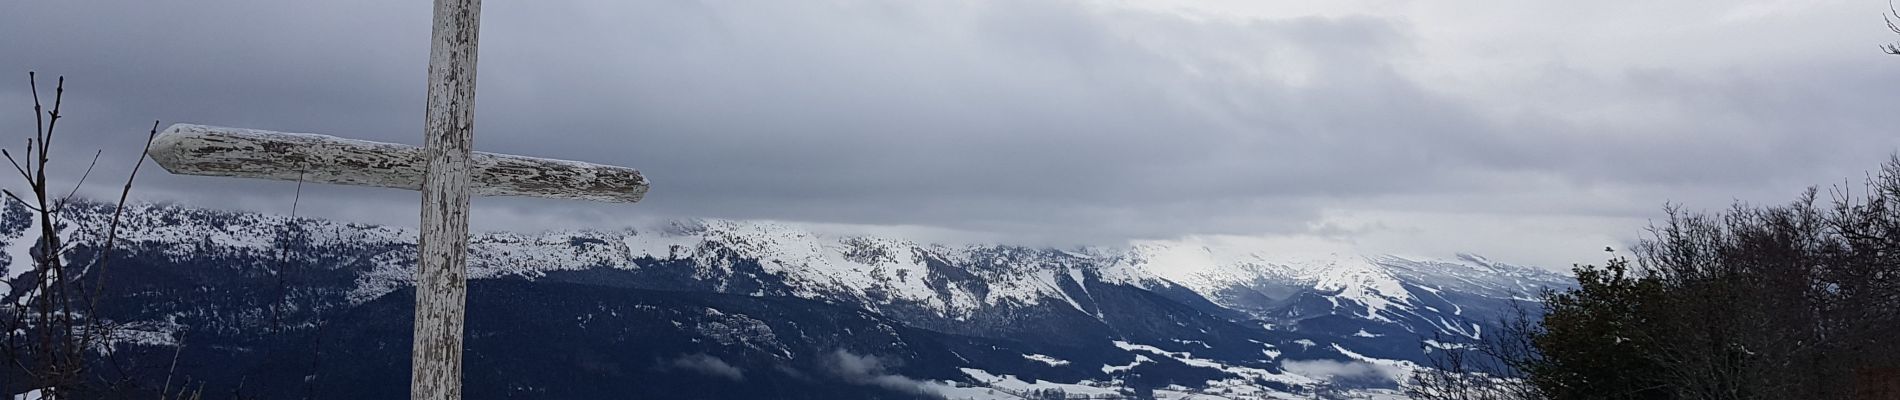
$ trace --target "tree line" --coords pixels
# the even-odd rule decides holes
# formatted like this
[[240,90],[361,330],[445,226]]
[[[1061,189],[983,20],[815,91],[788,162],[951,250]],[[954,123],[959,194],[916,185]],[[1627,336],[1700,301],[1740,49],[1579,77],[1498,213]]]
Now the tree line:
[[1474,345],[1433,347],[1432,364],[1412,375],[1406,393],[1416,399],[1900,399],[1900,156],[1895,156],[1858,187],[1834,187],[1825,199],[1812,187],[1789,204],[1764,206],[1737,204],[1718,213],[1696,213],[1672,206],[1629,256],[1574,268],[1578,286],[1568,291],[1545,291],[1542,303],[1502,322],[1506,328]]

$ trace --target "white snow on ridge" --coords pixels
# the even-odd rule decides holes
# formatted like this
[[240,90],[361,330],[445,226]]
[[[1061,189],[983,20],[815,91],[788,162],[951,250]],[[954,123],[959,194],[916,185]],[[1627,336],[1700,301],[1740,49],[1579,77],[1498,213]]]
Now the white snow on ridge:
[[[39,230],[37,219],[31,219],[32,221],[23,231],[3,237],[7,242],[3,251],[10,261],[4,269],[5,274],[0,278],[9,281],[33,269],[31,250],[35,245]],[[0,285],[0,296],[6,295],[10,289],[10,285]]]
[[[489,232],[471,236],[471,278],[517,276],[535,280],[556,271],[596,268],[649,269],[655,259],[709,282],[736,282],[754,260],[761,272],[786,281],[794,296],[822,299],[851,298],[874,311],[902,300],[955,320],[995,305],[1043,305],[1087,311],[1099,304],[1094,296],[1112,293],[1087,284],[1112,283],[1148,288],[1187,288],[1218,302],[1213,293],[1228,285],[1266,279],[1290,282],[1362,305],[1351,310],[1379,320],[1389,309],[1435,298],[1440,287],[1407,286],[1426,280],[1450,291],[1505,293],[1541,282],[1548,275],[1471,256],[1442,260],[1365,255],[1347,244],[1316,239],[1270,239],[1216,236],[1136,242],[1125,248],[1092,248],[1068,251],[1000,246],[949,246],[922,244],[899,238],[820,234],[797,224],[766,221],[680,220],[623,229],[533,233]],[[269,258],[281,251],[276,239],[295,223],[313,243],[375,250],[350,265],[368,266],[347,298],[358,304],[412,284],[415,231],[407,229],[146,204],[133,206],[127,213],[120,244],[146,246],[174,257],[194,256],[206,246]],[[1102,372],[1113,375],[1159,360],[1221,370],[1236,377],[1207,383],[1231,398],[1280,398],[1283,394],[1258,385],[1261,381],[1300,385],[1318,384],[1320,379],[1287,371],[1272,372],[1267,365],[1281,356],[1280,350],[1261,342],[1260,358],[1231,363],[1209,358],[1205,341],[1174,340],[1189,352],[1170,352],[1150,345],[1116,341],[1115,346],[1138,353],[1127,365],[1099,365]],[[1015,377],[966,368],[967,376],[990,386],[979,388],[953,382],[927,382],[927,388],[979,398],[1000,389],[1060,388],[1072,394],[1111,390],[1115,382],[1026,382]],[[7,237],[3,251],[15,260],[7,272],[18,273],[36,231],[30,226],[25,234]],[[114,340],[159,343],[169,339],[170,326],[137,326]],[[104,215],[83,215],[73,221],[69,235],[84,240]],[[1097,368],[1042,354],[1023,354],[1025,359],[1055,367]],[[1438,327],[1477,337],[1478,326],[1435,318]],[[1356,360],[1400,369],[1408,364],[1372,359],[1329,345]],[[1158,393],[1207,398],[1211,391],[1179,388]],[[1293,340],[1302,350],[1325,349],[1312,340]],[[1352,336],[1379,337],[1363,329]]]
[[[924,306],[948,318],[962,318],[979,309],[1000,304],[1034,305],[1049,301],[1084,310],[1085,290],[1070,294],[1059,281],[1086,277],[1078,265],[1094,262],[1082,253],[989,246],[946,247],[890,238],[823,235],[787,222],[710,220],[673,221],[615,231],[570,231],[535,233],[492,232],[476,233],[470,237],[470,278],[517,276],[533,279],[552,271],[594,268],[638,268],[643,259],[691,261],[695,276],[714,283],[745,273],[732,263],[756,260],[760,271],[786,281],[795,295],[808,298],[855,298],[872,309],[899,301]],[[121,245],[159,246],[157,250],[181,258],[203,250],[205,244],[267,259],[280,250],[276,241],[293,219],[274,215],[206,210],[155,204],[129,205],[120,236]],[[363,302],[412,283],[415,230],[304,219],[295,222],[315,245],[351,245],[383,251],[356,261],[369,263],[371,271],[359,277],[358,286],[349,296],[352,301]],[[1111,282],[1130,284],[1159,284],[1159,279],[1141,276],[1139,271],[1119,271]],[[103,226],[108,213],[79,213],[72,221],[74,227]],[[23,260],[32,241],[6,237],[8,254]],[[965,267],[980,259],[1005,265],[992,271]],[[969,278],[929,280],[942,273],[963,274]],[[933,261],[962,271],[932,271]]]
[[[1087,287],[1062,284],[1090,279],[1150,289],[1180,285],[1220,303],[1219,291],[1233,285],[1266,280],[1317,290],[1342,305],[1346,299],[1364,307],[1348,310],[1371,319],[1385,319],[1388,309],[1416,301],[1402,281],[1445,282],[1444,289],[1488,290],[1487,295],[1509,296],[1547,284],[1549,275],[1464,254],[1455,260],[1419,260],[1388,256],[1365,256],[1348,243],[1314,238],[1267,238],[1228,236],[1196,236],[1166,241],[1138,241],[1121,248],[1093,247],[1068,251],[998,246],[949,246],[922,244],[898,238],[826,235],[795,223],[706,219],[662,222],[618,230],[529,233],[491,232],[472,235],[470,277],[519,276],[534,279],[553,271],[600,267],[636,269],[645,259],[690,261],[694,276],[707,280],[744,279],[734,261],[757,260],[760,270],[787,282],[793,295],[809,298],[853,298],[871,309],[897,302],[921,305],[953,320],[992,305],[1037,305],[1047,302],[1088,312],[1093,302]],[[159,246],[159,250],[183,258],[207,244],[269,258],[278,249],[276,239],[293,220],[283,216],[195,209],[170,205],[134,204],[126,211],[120,244]],[[373,270],[361,277],[351,300],[364,301],[409,284],[416,233],[410,229],[304,219],[297,221],[314,244],[368,246],[386,251],[364,259]],[[72,222],[77,229],[102,226],[109,213],[78,213]],[[31,240],[8,238],[4,251],[16,260],[26,259]],[[14,262],[7,272],[17,274],[21,263]]]
[[1367,307],[1363,316],[1378,319],[1380,312],[1395,304],[1411,303],[1412,297],[1397,278],[1376,263],[1374,258],[1363,255],[1349,245],[1335,241],[1313,238],[1270,238],[1223,236],[1197,236],[1171,241],[1138,241],[1121,261],[1129,266],[1139,268],[1203,294],[1216,293],[1222,289],[1263,279],[1299,283],[1320,291],[1338,293],[1336,297],[1355,300]]
[[[1446,289],[1502,299],[1530,299],[1543,288],[1567,286],[1566,276],[1539,269],[1499,263],[1470,253],[1447,259],[1371,254],[1343,241],[1309,237],[1192,236],[1176,240],[1136,241],[1110,268],[1138,269],[1193,290],[1226,307],[1221,292],[1234,287],[1279,286],[1314,290],[1339,307],[1349,300],[1365,308],[1346,310],[1372,320],[1391,321],[1390,317],[1419,304],[1417,296],[1436,297]],[[1454,308],[1455,314],[1462,314],[1462,308]]]

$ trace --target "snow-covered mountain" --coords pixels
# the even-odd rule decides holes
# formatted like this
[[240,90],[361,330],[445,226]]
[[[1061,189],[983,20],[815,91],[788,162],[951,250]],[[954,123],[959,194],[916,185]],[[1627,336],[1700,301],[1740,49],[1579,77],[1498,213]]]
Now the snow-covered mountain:
[[1374,334],[1359,329],[1392,330],[1427,335],[1434,333],[1478,340],[1485,326],[1508,314],[1513,303],[1536,302],[1543,289],[1571,286],[1571,277],[1540,269],[1496,262],[1477,255],[1463,254],[1448,259],[1360,253],[1340,242],[1312,239],[1272,239],[1229,237],[1197,237],[1174,241],[1154,241],[1135,244],[1118,263],[1185,286],[1220,305],[1290,329],[1308,329],[1364,336]]
[[[691,219],[618,230],[532,233],[490,232],[471,237],[470,276],[477,280],[528,284],[472,284],[471,316],[485,308],[512,309],[512,302],[488,302],[484,289],[535,297],[632,298],[654,304],[667,293],[703,293],[707,301],[779,316],[804,314],[798,307],[857,310],[827,317],[861,321],[837,326],[881,326],[886,338],[848,345],[832,339],[807,327],[836,325],[794,317],[784,322],[690,301],[659,306],[684,309],[658,312],[597,304],[612,316],[583,312],[588,323],[643,329],[634,314],[661,312],[680,331],[648,332],[649,338],[686,337],[687,343],[738,342],[720,335],[742,325],[754,340],[746,351],[700,349],[705,354],[660,354],[653,357],[708,357],[756,369],[826,367],[801,364],[815,357],[877,357],[909,363],[903,379],[926,383],[927,392],[959,398],[1010,398],[1038,388],[1107,393],[1134,387],[1166,393],[1226,394],[1237,398],[1369,394],[1390,385],[1389,375],[1345,392],[1328,392],[1353,379],[1300,370],[1308,362],[1360,363],[1401,370],[1422,356],[1421,339],[1437,333],[1475,338],[1513,300],[1533,300],[1539,289],[1566,285],[1564,276],[1468,256],[1445,260],[1354,253],[1349,247],[1323,242],[1265,242],[1226,238],[1194,238],[1072,251],[1002,245],[949,246],[911,242],[902,238],[822,235],[789,223]],[[164,345],[181,330],[219,332],[220,346],[252,350],[285,346],[260,331],[289,330],[322,337],[327,321],[385,321],[387,312],[361,316],[408,294],[416,232],[400,228],[142,203],[125,212],[119,247],[129,254],[112,270],[138,278],[116,288],[122,313],[104,313],[150,345]],[[76,208],[62,229],[82,253],[98,242],[110,207],[86,203]],[[8,261],[28,259],[35,229],[30,221],[0,224]],[[26,211],[14,203],[0,222],[11,221]],[[760,305],[745,299],[788,299],[803,302]],[[537,328],[554,334],[575,328],[545,323]],[[10,262],[8,280],[26,270]],[[536,388],[548,382],[522,381],[513,384]],[[489,356],[516,357],[504,348]],[[523,321],[547,316],[523,312]]]

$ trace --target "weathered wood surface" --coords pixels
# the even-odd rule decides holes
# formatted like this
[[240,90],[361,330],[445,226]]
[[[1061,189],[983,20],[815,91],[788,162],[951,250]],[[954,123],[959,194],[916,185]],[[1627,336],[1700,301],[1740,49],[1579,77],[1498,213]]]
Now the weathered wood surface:
[[416,295],[412,363],[412,400],[459,400],[462,396],[462,366],[466,288],[469,207],[471,194],[471,168],[480,11],[480,0],[435,0],[427,93],[424,158],[427,167],[421,187],[421,217],[417,267],[415,271]]
[[[162,167],[174,174],[221,176],[284,180],[421,190],[426,172],[422,147],[342,138],[332,136],[186,124],[175,124],[154,139],[149,155]],[[636,202],[642,199],[650,185],[636,169],[580,162],[478,152],[473,152],[468,161],[475,196],[521,196],[615,202]]]

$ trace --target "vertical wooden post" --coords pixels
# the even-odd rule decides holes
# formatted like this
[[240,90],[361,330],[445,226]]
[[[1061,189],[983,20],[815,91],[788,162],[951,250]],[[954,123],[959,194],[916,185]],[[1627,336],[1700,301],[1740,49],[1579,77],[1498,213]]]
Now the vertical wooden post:
[[424,156],[428,167],[423,182],[418,264],[415,274],[416,298],[412,362],[412,400],[456,400],[461,398],[462,360],[466,290],[466,267],[468,218],[470,198],[469,160],[471,153],[480,9],[480,0],[435,0],[428,78]]

